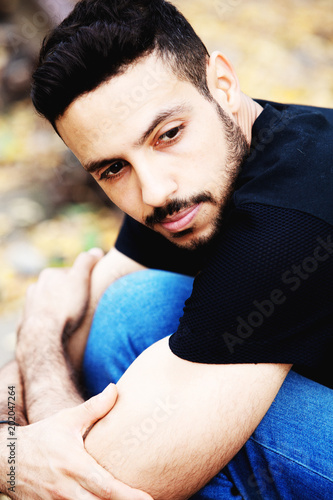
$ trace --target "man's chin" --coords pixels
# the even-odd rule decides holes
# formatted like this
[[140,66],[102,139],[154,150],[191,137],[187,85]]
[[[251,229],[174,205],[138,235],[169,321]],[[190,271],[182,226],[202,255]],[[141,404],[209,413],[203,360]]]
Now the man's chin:
[[177,243],[178,242],[182,242],[182,241],[186,242],[186,240],[190,240],[191,239],[194,232],[193,226],[189,228],[185,229],[182,231],[171,233],[171,236],[169,237],[170,241]]
[[170,234],[166,236],[169,241],[174,244],[178,247],[183,249],[192,251],[201,250],[210,248],[212,243],[215,241],[217,233],[216,228],[211,228],[210,231],[204,232],[206,233],[196,231],[195,227],[191,227],[179,232]]

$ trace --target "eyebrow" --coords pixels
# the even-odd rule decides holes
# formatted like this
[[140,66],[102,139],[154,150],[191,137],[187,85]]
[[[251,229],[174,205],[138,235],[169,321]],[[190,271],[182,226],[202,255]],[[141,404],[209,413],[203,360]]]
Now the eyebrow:
[[150,125],[147,129],[142,135],[140,139],[136,142],[135,146],[142,146],[155,129],[157,127],[164,121],[176,115],[179,115],[190,111],[193,107],[183,104],[178,105],[160,112],[153,120]]
[[[184,104],[180,104],[173,107],[166,109],[162,111],[154,118],[149,126],[134,145],[135,147],[142,146],[144,143],[158,126],[166,120],[178,115],[191,111],[192,107],[188,105]],[[109,158],[106,159],[88,162],[84,167],[86,171],[90,173],[94,173],[102,168],[122,159],[120,158]]]

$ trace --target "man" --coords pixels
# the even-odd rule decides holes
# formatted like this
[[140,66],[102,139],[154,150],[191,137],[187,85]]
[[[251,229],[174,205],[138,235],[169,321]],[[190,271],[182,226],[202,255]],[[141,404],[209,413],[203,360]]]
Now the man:
[[[33,85],[33,102],[112,200],[128,215],[114,250],[96,263],[100,255],[81,255],[70,272],[46,271],[28,297],[18,342],[17,356],[22,374],[29,425],[16,431],[24,448],[28,441],[36,454],[35,435],[55,434],[51,442],[43,441],[45,470],[24,455],[21,466],[24,498],[147,498],[134,487],[156,498],[329,498],[332,492],[332,425],[330,414],[332,395],[328,361],[332,324],[332,175],[331,170],[332,112],[256,101],[241,93],[235,71],[219,51],[209,56],[200,40],[176,9],[164,1],[111,2],[104,0],[83,0],[45,43]],[[81,402],[66,353],[79,366],[96,301],[112,282],[97,308],[83,362],[86,386],[90,396],[117,380],[118,400],[113,410],[102,418],[114,402],[113,385],[86,406],[59,411]],[[85,438],[85,447],[98,464],[82,451],[82,438],[92,423],[101,418]],[[92,271],[89,308],[81,327],[76,328],[83,316]],[[93,466],[97,477],[87,475],[88,466]],[[112,473],[119,482],[107,475],[101,466]],[[15,364],[11,378],[19,376]],[[186,299],[183,317],[177,322]]]

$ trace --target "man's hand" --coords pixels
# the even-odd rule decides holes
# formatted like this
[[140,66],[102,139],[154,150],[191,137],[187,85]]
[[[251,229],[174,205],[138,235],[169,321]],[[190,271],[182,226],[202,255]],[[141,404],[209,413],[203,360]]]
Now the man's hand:
[[[66,332],[73,332],[80,323],[85,313],[89,297],[90,285],[90,277],[92,270],[96,264],[104,255],[101,249],[93,249],[78,256],[71,268],[62,269],[54,268],[46,269],[41,273],[37,282],[29,287],[26,297],[26,301],[18,337],[17,353],[22,356],[31,351],[31,347],[47,340],[45,333],[53,333],[52,341],[61,346],[63,331],[66,327]],[[44,335],[33,338],[33,332],[39,332],[35,325],[42,325]]]
[[[115,385],[110,385],[99,395],[76,407],[60,411],[55,415],[37,423],[16,429],[18,451],[17,460],[17,476],[14,494],[12,490],[8,492],[13,499],[38,500],[52,500],[56,499],[77,500],[103,499],[122,500],[151,500],[151,496],[125,485],[117,480],[95,461],[84,449],[83,437],[87,431],[95,422],[103,417],[114,406],[117,396]],[[1,441],[0,446],[2,456],[9,441]]]

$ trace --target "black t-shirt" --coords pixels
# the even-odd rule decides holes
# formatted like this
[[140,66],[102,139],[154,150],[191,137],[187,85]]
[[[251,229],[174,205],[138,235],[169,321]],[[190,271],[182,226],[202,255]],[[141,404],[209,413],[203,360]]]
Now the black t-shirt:
[[210,253],[181,250],[157,234],[127,217],[115,245],[120,251],[148,267],[164,269],[195,276],[192,294],[186,302],[178,329],[170,338],[170,348],[177,356],[194,362],[209,363],[294,363],[293,369],[333,389],[333,371],[330,367],[333,341],[333,110],[257,101],[265,108],[253,125],[251,152],[241,169],[231,203],[214,248]]

